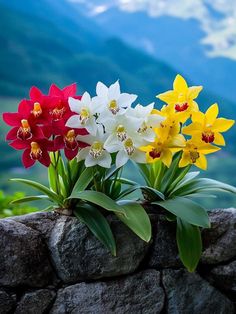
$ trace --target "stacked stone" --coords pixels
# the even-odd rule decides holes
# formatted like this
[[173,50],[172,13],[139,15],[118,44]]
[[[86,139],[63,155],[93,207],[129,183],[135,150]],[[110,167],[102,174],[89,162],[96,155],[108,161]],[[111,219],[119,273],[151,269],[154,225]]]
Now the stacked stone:
[[47,313],[59,314],[70,313],[107,313],[128,314],[159,313],[199,313],[230,314],[235,312],[234,303],[236,296],[236,209],[231,209],[215,211],[209,214],[213,228],[203,231],[204,252],[200,264],[196,273],[188,273],[183,267],[179,259],[175,239],[175,224],[166,221],[162,215],[151,215],[153,227],[153,240],[148,244],[142,241],[124,225],[113,217],[110,218],[110,224],[116,239],[117,247],[117,256],[113,257],[109,252],[91,233],[86,226],[73,217],[60,216],[54,213],[38,213],[0,220],[0,313],[36,314]]

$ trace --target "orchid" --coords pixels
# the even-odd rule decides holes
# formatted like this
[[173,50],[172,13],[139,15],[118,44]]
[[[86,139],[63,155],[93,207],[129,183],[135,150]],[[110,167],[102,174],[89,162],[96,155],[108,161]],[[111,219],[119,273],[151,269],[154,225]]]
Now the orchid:
[[136,100],[137,96],[137,95],[125,93],[121,93],[120,88],[119,82],[117,80],[116,82],[108,87],[104,84],[102,82],[98,82],[96,88],[97,97],[96,95],[94,98],[94,103],[100,108],[99,113],[101,113],[101,116],[112,117],[112,115],[123,114],[126,109],[130,107],[132,103]]
[[75,128],[84,128],[91,134],[96,135],[97,129],[97,127],[95,115],[97,114],[98,110],[98,106],[95,105],[90,96],[89,93],[85,92],[82,96],[80,100],[72,98],[69,98],[69,104],[71,111],[77,113],[76,115],[72,115],[68,120],[66,123],[67,128],[68,127]]
[[[20,203],[35,200],[47,200],[51,202],[50,208],[59,214],[74,215],[91,230],[96,237],[116,256],[115,238],[106,217],[108,213],[113,214],[143,240],[147,242],[151,240],[151,224],[148,214],[150,210],[143,205],[151,203],[153,211],[161,210],[168,220],[175,221],[177,228],[177,241],[180,259],[189,271],[194,271],[201,256],[201,234],[199,228],[209,228],[210,224],[206,210],[192,199],[197,196],[203,197],[209,191],[224,191],[236,193],[236,188],[217,181],[201,178],[196,179],[198,172],[188,172],[193,165],[206,171],[207,165],[206,155],[221,150],[217,145],[224,145],[225,141],[221,133],[226,131],[234,124],[233,120],[217,118],[219,109],[217,104],[212,105],[205,113],[200,112],[195,100],[202,89],[201,85],[189,87],[182,76],[177,75],[173,84],[173,89],[157,96],[166,103],[161,109],[156,109],[154,103],[144,106],[139,104],[131,107],[137,96],[133,94],[121,93],[118,81],[108,86],[98,81],[96,88],[96,96],[92,97],[87,91],[81,96],[76,95],[76,84],[72,84],[62,89],[53,84],[45,96],[36,86],[30,89],[30,99],[21,101],[17,113],[3,113],[3,119],[11,128],[6,137],[11,147],[23,151],[22,162],[26,169],[38,162],[48,168],[49,187],[34,181],[17,178],[13,180],[30,186],[39,191],[40,195],[25,197],[15,201]],[[121,176],[123,168],[129,160],[138,168],[145,181],[144,186]],[[123,199],[138,190],[140,199]],[[192,121],[191,125],[187,122],[190,117]]]

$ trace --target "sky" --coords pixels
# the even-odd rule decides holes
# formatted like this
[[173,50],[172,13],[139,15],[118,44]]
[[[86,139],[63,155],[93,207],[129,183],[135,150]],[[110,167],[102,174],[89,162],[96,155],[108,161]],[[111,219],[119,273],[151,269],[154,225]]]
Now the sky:
[[154,0],[77,0],[69,0],[67,1],[83,3],[89,10],[89,14],[93,15],[103,13],[112,7],[116,7],[127,12],[131,12],[144,11],[153,18],[157,18],[164,15],[171,16],[182,19],[188,19],[192,18],[198,20],[206,36],[202,39],[202,44],[210,46],[207,53],[212,57],[227,57],[236,60],[236,0]]

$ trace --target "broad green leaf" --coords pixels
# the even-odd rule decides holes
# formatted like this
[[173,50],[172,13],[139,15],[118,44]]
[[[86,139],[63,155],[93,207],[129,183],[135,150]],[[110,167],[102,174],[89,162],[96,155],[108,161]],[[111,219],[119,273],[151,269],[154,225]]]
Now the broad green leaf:
[[112,232],[110,226],[105,218],[99,211],[99,210],[92,206],[88,204],[84,204],[75,210],[74,211],[75,216],[80,220],[87,225],[87,226],[96,237],[109,249],[114,256],[116,256],[116,245],[114,237]]
[[173,159],[173,160],[169,168],[167,168],[161,182],[161,190],[164,194],[166,191],[170,186],[172,182],[173,182],[177,175],[180,170],[181,170],[178,166],[178,164],[181,156],[182,155],[177,153]]
[[165,197],[163,193],[151,187],[145,186],[139,186],[139,187],[142,191],[143,192],[148,193],[146,194],[150,195],[151,199],[153,199],[153,201],[160,200],[165,200]]
[[140,189],[141,188],[137,185],[136,187],[134,186],[123,190],[120,194],[118,198],[121,199],[130,194]]
[[12,178],[14,179],[9,179],[12,181],[22,183],[27,185],[47,195],[50,199],[58,204],[63,205],[63,198],[59,195],[58,195],[45,186],[37,182],[25,179],[17,178]]
[[58,186],[57,188],[56,176],[56,172],[54,167],[51,163],[50,166],[48,168],[48,177],[50,189],[56,193],[57,193],[57,190]]
[[189,272],[193,272],[196,268],[200,259],[202,251],[202,246],[201,233],[198,227],[194,226],[190,224],[184,220],[178,218],[177,221],[177,235],[176,233],[177,240],[177,244],[180,258],[185,267],[187,268]]
[[125,178],[120,177],[122,178],[119,178],[116,180],[123,184],[134,186],[138,185],[137,184],[136,182]]
[[105,180],[107,180],[111,178],[112,176],[116,174],[116,172],[119,172],[120,170],[120,168],[118,168],[114,165],[113,165],[108,169],[107,169],[105,177]]
[[160,206],[178,217],[185,220],[186,221],[191,224],[202,227],[206,228],[210,227],[210,224],[208,215],[205,209],[198,204],[191,200],[187,198],[181,197],[174,197],[176,198],[165,200],[166,201],[154,202],[151,204],[156,204]]
[[78,179],[74,187],[70,196],[72,198],[77,195],[78,192],[83,191],[85,190],[93,179],[94,175],[94,171],[93,167],[87,167],[89,168],[85,168],[85,169],[81,174]]
[[44,195],[39,195],[37,196],[31,196],[25,197],[11,201],[10,204],[18,204],[28,202],[40,200],[49,200],[48,196]]
[[151,185],[150,182],[149,178],[150,176],[150,165],[142,164],[136,164],[135,162],[135,164],[139,169],[140,173],[144,179],[147,185],[149,186]]
[[172,189],[170,191],[171,193],[170,194],[174,193],[177,190],[183,187],[194,179],[198,176],[200,172],[198,171],[194,172],[190,172],[185,175],[184,178],[183,178],[178,182],[176,183],[178,184],[174,184]]
[[74,198],[79,199],[90,202],[99,206],[109,211],[117,212],[125,215],[125,211],[114,201],[109,197],[101,192],[89,190],[87,190],[80,192],[76,193],[76,195],[72,195],[67,199],[72,199]]
[[116,202],[124,209],[126,216],[116,213],[117,217],[124,223],[137,235],[143,240],[147,242],[149,242],[151,238],[152,229],[149,217],[143,207],[138,203],[131,201],[120,200],[120,201]]

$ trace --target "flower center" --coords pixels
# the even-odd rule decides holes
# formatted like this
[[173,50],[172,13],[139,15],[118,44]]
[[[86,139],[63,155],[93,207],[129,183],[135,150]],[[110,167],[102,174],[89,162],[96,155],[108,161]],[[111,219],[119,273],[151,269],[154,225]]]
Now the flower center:
[[183,103],[181,103],[175,104],[175,109],[177,112],[181,112],[187,110],[189,106],[187,102]]
[[36,142],[31,142],[31,150],[30,155],[31,159],[35,160],[39,160],[42,156],[42,151],[38,143]]
[[59,100],[57,105],[54,109],[50,111],[50,115],[51,115],[53,120],[56,121],[60,120],[62,119],[64,114],[66,111],[66,109],[61,100]]
[[34,104],[34,108],[31,112],[36,118],[40,116],[42,114],[42,110],[41,106],[39,102],[35,102]]
[[91,145],[89,153],[93,158],[98,158],[102,155],[103,149],[103,144],[100,142],[96,141]]
[[112,113],[112,114],[116,115],[114,114],[118,114],[116,113],[120,111],[118,110],[120,110],[116,100],[111,100],[108,107],[109,109]]
[[210,143],[214,142],[215,136],[214,137],[214,132],[210,131],[212,130],[207,130],[209,131],[206,131],[202,133],[202,141],[207,142],[205,143]]
[[146,132],[148,128],[147,124],[146,124],[144,121],[139,129],[138,128],[138,133],[142,133],[141,134]]
[[155,148],[153,148],[153,150],[149,152],[149,156],[154,159],[159,158],[160,158],[161,154],[161,151],[160,151]]
[[116,129],[116,133],[119,140],[123,142],[127,137],[127,134],[124,126],[122,125],[118,125]]
[[31,138],[32,138],[32,136],[31,129],[29,125],[28,120],[24,119],[22,119],[21,122],[21,127],[18,129],[17,134],[17,138],[21,139],[22,140],[27,140]]
[[64,141],[67,148],[73,150],[75,150],[78,146],[78,144],[75,138],[76,138],[75,133],[76,132],[72,129],[73,130],[69,130],[64,137]]
[[135,149],[133,142],[131,138],[127,138],[129,139],[126,139],[124,143],[124,147],[128,155],[130,156],[134,153]]
[[87,108],[83,107],[82,106],[80,113],[80,120],[82,125],[85,125],[88,120],[90,116],[90,114]]
[[197,159],[201,156],[199,154],[196,150],[194,151],[189,151],[191,161],[193,162],[191,163],[196,163]]

